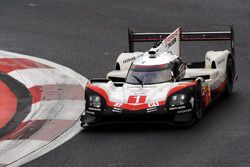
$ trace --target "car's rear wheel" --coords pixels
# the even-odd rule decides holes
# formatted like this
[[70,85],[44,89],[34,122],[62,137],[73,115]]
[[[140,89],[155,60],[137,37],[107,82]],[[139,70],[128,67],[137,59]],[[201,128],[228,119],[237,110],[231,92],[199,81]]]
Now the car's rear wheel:
[[233,73],[233,63],[232,58],[228,58],[227,63],[227,67],[226,71],[227,77],[227,83],[225,88],[225,92],[226,96],[230,96],[231,95],[233,91],[234,83],[233,76],[234,78]]

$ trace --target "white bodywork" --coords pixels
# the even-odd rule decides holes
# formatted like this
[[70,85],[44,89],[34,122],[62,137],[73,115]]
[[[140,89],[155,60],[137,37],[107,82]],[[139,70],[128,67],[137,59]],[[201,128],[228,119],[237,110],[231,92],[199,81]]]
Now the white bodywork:
[[[147,96],[145,103],[149,103],[147,104],[158,102],[166,99],[168,92],[173,88],[179,85],[182,85],[188,82],[170,82],[158,84],[150,85],[144,85],[143,87],[139,85],[133,85],[125,83],[122,87],[115,86],[113,82],[109,81],[108,83],[101,83],[97,82],[92,84],[97,85],[106,91],[109,96],[110,101],[121,103],[127,103],[130,96]],[[211,91],[219,87],[221,83],[225,81],[226,77],[226,64],[229,51],[209,51],[206,55],[206,64],[205,68],[187,68],[186,71],[185,78],[193,78],[199,76],[209,75],[211,77],[204,81],[209,84]],[[141,62],[148,59],[145,55],[144,57],[139,58],[133,63]],[[215,61],[217,68],[212,70],[211,68],[212,61]],[[172,59],[166,59],[167,62]]]
[[[107,78],[114,77],[121,78],[125,79],[129,69],[132,63],[136,65],[153,65],[166,64],[170,63],[180,57],[180,30],[179,28],[171,34],[165,39],[162,42],[158,47],[150,49],[149,51],[144,53],[140,52],[128,53],[123,53],[118,56],[117,62],[120,66],[120,70],[111,71],[111,72],[107,74]],[[125,83],[120,87],[115,86],[113,82],[109,81],[108,83],[94,83],[92,84],[97,85],[107,92],[110,100],[115,102],[122,103],[128,103],[129,96],[135,96],[139,98],[142,96],[146,96],[145,103],[157,103],[158,101],[165,100],[169,91],[176,86],[181,85],[188,83],[187,81],[169,82],[151,85],[144,85],[143,87],[139,85],[133,85]],[[205,68],[186,68],[184,78],[196,78],[200,76],[209,76],[209,79],[205,79],[205,81],[211,91],[212,91],[219,87],[226,79],[226,75],[227,59],[230,52],[227,50],[223,51],[208,51],[205,56]],[[150,51],[155,51],[155,58],[150,58]],[[214,70],[212,67],[213,61],[217,67]]]
[[[228,55],[231,53],[227,50],[223,51],[208,51],[205,56],[205,68],[188,68],[186,69],[185,78],[191,78],[199,76],[208,75],[210,76],[210,78],[205,80],[209,85],[211,89],[212,90],[217,88],[226,78],[226,71],[227,61]],[[216,66],[216,69],[212,69],[212,62],[215,62]]]

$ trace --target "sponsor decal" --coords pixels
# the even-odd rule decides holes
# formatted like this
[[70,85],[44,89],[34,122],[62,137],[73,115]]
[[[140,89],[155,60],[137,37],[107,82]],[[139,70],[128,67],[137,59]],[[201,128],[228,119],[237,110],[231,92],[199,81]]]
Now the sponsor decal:
[[[129,85],[127,88],[129,89],[130,88],[141,88],[141,85]],[[152,85],[144,85],[143,88],[156,88],[158,86]]]
[[190,112],[193,110],[191,109],[184,109],[186,110],[181,110],[177,111],[178,114]]
[[123,103],[115,103],[113,106],[118,108],[122,106]]
[[175,44],[177,40],[176,39],[175,37],[173,40],[166,44],[168,45],[165,47],[169,48],[174,44]]
[[219,59],[218,64],[219,64],[223,63],[225,60],[225,58],[224,58],[220,60]]
[[125,64],[129,62],[133,61],[137,58],[136,57],[133,57],[123,60],[123,64]]
[[116,107],[112,109],[112,112],[121,113],[123,109],[119,108],[116,108]]
[[[174,38],[175,40],[178,34],[178,31],[173,32],[170,36],[169,36],[166,38],[165,39],[166,42],[172,41]],[[177,30],[178,30],[178,29],[177,28]]]
[[202,91],[202,96],[203,96],[207,94],[209,94],[210,97],[210,86],[206,83],[208,82],[204,82],[203,84]]
[[190,103],[193,109],[194,105],[194,98],[192,96],[190,99]]
[[157,111],[157,108],[155,107],[149,107],[151,108],[147,108],[146,112],[148,113]]
[[95,112],[90,111],[86,110],[86,113],[90,114],[95,115]]
[[141,86],[139,85],[135,85],[131,86],[126,87],[128,88],[141,88]]
[[146,92],[138,91],[134,91],[133,94],[133,96],[145,96],[146,94]]
[[122,103],[117,103],[119,102],[116,103],[113,105],[114,109],[113,107],[112,112],[121,113],[123,109],[121,108],[120,107],[124,104]]
[[153,102],[155,103],[150,103],[149,102],[148,107],[154,107],[159,106],[159,103],[157,102]]
[[202,92],[202,96],[203,104],[206,106],[210,103],[211,99],[211,95],[210,86],[205,82],[203,85]]
[[185,106],[180,106],[176,107],[170,107],[169,109],[170,111],[173,110],[185,109],[187,107]]
[[101,109],[100,108],[96,108],[90,107],[87,109],[95,111],[101,111]]

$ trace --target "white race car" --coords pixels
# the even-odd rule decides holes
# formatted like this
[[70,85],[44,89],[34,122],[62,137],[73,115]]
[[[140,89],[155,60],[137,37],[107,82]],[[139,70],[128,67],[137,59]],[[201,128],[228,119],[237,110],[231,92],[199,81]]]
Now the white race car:
[[[231,27],[230,31],[212,32],[181,32],[181,28],[176,29],[173,33],[136,33],[129,29],[129,53],[121,53],[118,58],[116,64],[116,69],[108,73],[106,79],[92,79],[90,83],[86,86],[85,94],[86,102],[86,109],[81,118],[81,126],[91,126],[107,122],[142,121],[160,121],[191,125],[202,118],[204,109],[211,104],[211,102],[223,92],[228,95],[232,94],[234,83],[237,78],[235,68],[233,28]],[[212,40],[229,40],[231,43],[231,50],[217,51],[208,51],[205,55],[205,62],[196,62],[187,64],[182,61],[180,53],[180,45],[181,41],[210,41]],[[134,52],[134,42],[155,42],[155,45],[149,51],[143,52]]]

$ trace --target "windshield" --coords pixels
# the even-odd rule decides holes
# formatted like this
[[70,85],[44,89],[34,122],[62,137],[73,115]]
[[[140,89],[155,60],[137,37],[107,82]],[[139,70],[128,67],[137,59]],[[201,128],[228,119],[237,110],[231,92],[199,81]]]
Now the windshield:
[[172,81],[172,77],[170,68],[165,64],[163,65],[144,66],[136,65],[132,65],[128,73],[126,80],[127,83],[132,84],[138,84],[142,85],[147,84],[152,84],[161,83],[165,82]]

